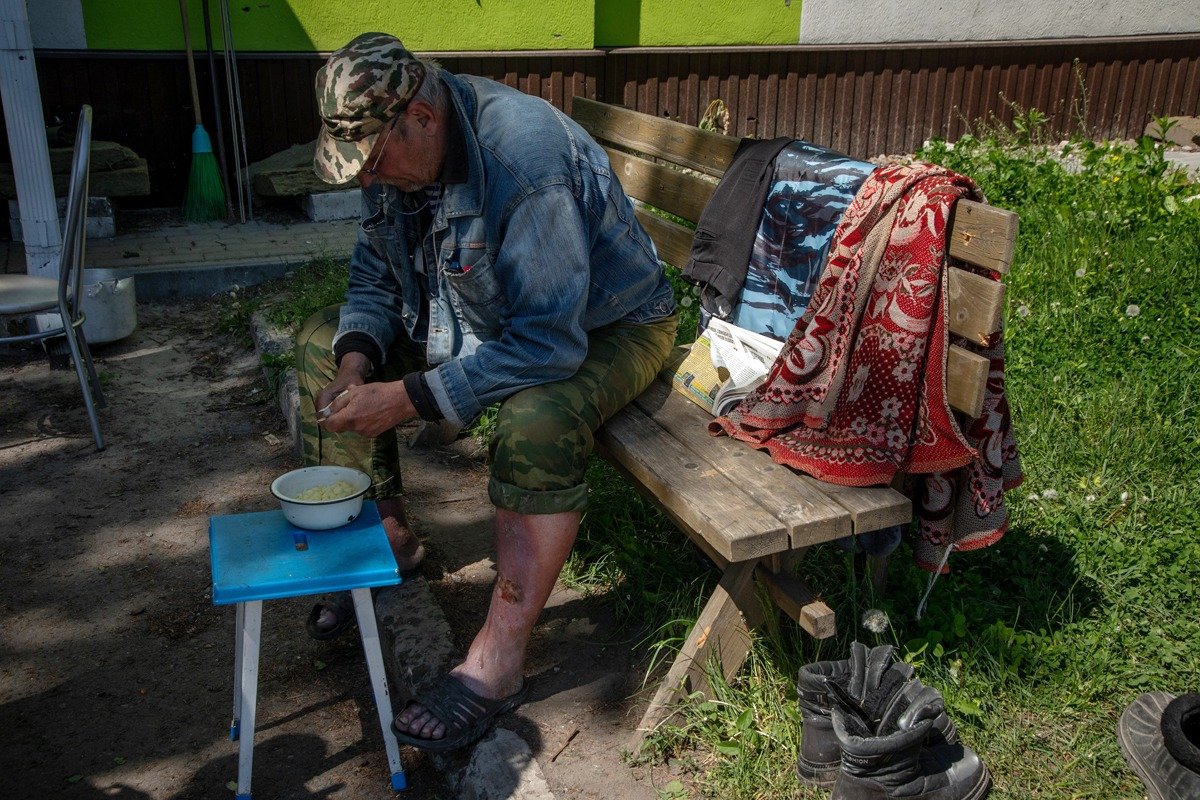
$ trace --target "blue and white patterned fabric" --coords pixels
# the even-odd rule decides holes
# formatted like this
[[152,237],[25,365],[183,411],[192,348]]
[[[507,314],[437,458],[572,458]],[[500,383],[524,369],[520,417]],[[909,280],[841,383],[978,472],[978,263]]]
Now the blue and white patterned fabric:
[[835,229],[865,179],[877,168],[873,165],[802,140],[796,140],[784,148],[775,159],[773,184],[767,195],[744,286],[738,303],[728,321],[737,326],[785,341],[804,311],[818,282]]

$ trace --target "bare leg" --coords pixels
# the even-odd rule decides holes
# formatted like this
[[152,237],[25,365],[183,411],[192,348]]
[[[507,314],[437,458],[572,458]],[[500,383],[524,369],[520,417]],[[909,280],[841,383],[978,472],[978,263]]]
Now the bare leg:
[[406,517],[402,499],[397,497],[377,500],[377,505],[385,531],[390,543],[399,568],[403,573],[417,567],[425,557],[425,548],[411,530]]
[[[474,639],[464,662],[450,673],[468,688],[485,698],[498,699],[514,693],[521,684],[527,643],[575,540],[581,516],[578,511],[539,515],[524,515],[498,508],[496,512],[497,576],[484,626]],[[445,735],[445,726],[418,703],[413,701],[399,714],[396,724],[398,729],[423,738],[438,739]]]

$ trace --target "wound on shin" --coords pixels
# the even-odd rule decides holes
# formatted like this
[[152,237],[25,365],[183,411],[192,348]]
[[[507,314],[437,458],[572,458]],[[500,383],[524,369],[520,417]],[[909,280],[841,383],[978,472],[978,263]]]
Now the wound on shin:
[[497,579],[496,590],[501,600],[514,604],[521,603],[524,599],[524,592],[521,585],[501,575]]

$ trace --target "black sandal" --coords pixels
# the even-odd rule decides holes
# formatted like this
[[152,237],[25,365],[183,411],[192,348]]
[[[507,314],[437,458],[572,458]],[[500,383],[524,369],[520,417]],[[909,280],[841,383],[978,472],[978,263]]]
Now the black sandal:
[[[306,629],[310,638],[319,641],[326,641],[336,639],[352,629],[357,621],[352,595],[348,592],[341,592],[323,599],[314,605],[306,622]],[[329,609],[333,612],[336,622],[333,627],[322,629],[318,625],[322,611]]]
[[445,734],[442,738],[434,739],[415,736],[397,728],[397,723],[393,720],[393,730],[399,742],[420,749],[442,752],[456,750],[471,744],[480,738],[497,717],[514,710],[522,704],[527,690],[527,682],[523,679],[517,691],[505,698],[491,699],[482,697],[465,686],[456,678],[447,674],[425,695],[416,699],[431,715],[445,726]]

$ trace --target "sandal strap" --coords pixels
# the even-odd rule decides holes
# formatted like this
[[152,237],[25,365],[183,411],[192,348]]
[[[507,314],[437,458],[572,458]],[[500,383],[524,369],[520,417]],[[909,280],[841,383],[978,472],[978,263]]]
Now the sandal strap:
[[446,727],[446,738],[451,738],[490,721],[505,704],[509,698],[493,699],[485,698],[471,690],[456,678],[446,674],[420,701],[430,714]]

